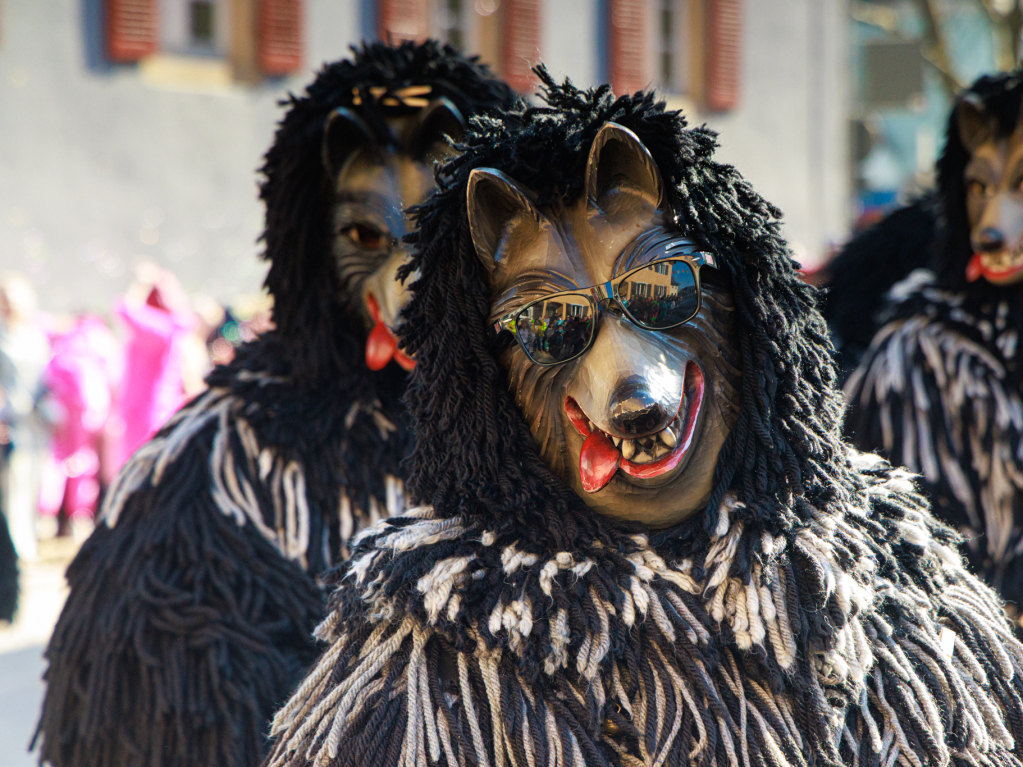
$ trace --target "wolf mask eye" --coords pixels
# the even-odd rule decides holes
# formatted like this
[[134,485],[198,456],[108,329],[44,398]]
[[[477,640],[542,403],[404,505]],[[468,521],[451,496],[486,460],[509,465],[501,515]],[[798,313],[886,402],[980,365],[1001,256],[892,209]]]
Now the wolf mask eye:
[[347,237],[357,246],[366,250],[377,250],[385,246],[388,242],[390,238],[383,232],[377,228],[371,225],[359,223],[355,223],[344,227],[338,233]]

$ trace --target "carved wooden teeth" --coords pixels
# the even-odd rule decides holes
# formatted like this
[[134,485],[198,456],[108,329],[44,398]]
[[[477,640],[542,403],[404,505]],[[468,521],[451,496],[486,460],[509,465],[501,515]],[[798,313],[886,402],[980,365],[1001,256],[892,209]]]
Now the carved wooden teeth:
[[667,427],[657,434],[637,440],[623,439],[612,437],[615,444],[621,451],[623,458],[637,464],[649,463],[660,459],[667,455],[677,446],[681,428],[681,419],[676,419]]
[[640,464],[644,464],[652,462],[655,458],[652,452],[645,449],[639,452],[631,459],[633,463]]
[[[664,429],[656,434],[637,439],[627,439],[604,432],[605,436],[609,437],[624,459],[637,464],[646,464],[660,459],[667,455],[677,446],[682,426],[682,419],[680,415]],[[587,423],[590,432],[602,431],[588,418]]]

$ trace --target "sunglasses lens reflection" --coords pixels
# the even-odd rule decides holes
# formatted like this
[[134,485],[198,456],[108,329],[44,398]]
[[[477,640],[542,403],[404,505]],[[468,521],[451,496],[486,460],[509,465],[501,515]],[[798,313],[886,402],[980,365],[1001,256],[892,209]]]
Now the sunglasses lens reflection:
[[515,332],[522,346],[533,361],[542,365],[556,364],[567,361],[582,352],[590,342],[594,328],[594,311],[592,302],[584,296],[570,295],[562,295],[530,304],[515,316]]
[[698,309],[699,298],[695,274],[689,264],[684,261],[667,259],[659,261],[633,273],[618,286],[618,293],[622,304],[636,322],[647,328],[656,330],[669,328],[691,319]]

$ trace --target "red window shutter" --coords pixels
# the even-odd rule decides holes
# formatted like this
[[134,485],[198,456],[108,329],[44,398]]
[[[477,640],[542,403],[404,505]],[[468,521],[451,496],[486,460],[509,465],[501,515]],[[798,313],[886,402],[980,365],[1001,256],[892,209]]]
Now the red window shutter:
[[378,0],[377,11],[378,33],[381,40],[391,40],[396,43],[407,41],[421,42],[429,36],[429,0]]
[[708,21],[706,75],[706,103],[711,110],[722,111],[735,108],[738,104],[740,93],[742,58],[742,0],[708,0]]
[[260,0],[258,21],[259,39],[259,69],[266,75],[279,76],[296,72],[301,68],[303,59],[303,23],[304,17],[303,0]]
[[157,51],[159,38],[159,16],[157,0],[107,0],[106,11],[107,52],[111,61],[118,63],[135,62]]
[[609,41],[610,77],[612,88],[616,94],[631,93],[644,88],[649,84],[646,63],[646,12],[647,0],[610,0],[608,5],[609,19]]
[[512,87],[521,92],[532,92],[537,81],[530,68],[540,60],[541,36],[541,0],[504,0],[500,7],[502,12],[501,21],[503,28],[501,77]]

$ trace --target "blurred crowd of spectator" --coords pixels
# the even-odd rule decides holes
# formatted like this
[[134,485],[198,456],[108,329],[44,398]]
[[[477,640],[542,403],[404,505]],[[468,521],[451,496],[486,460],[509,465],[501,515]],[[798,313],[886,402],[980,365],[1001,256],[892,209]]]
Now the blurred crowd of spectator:
[[74,521],[92,520],[110,481],[132,453],[155,433],[186,400],[201,392],[210,367],[231,361],[235,346],[270,327],[269,306],[256,306],[243,321],[211,298],[189,298],[173,273],[149,261],[137,265],[131,286],[106,317],[84,312],[69,316],[39,312],[31,282],[19,273],[0,275],[0,511],[5,514],[20,559],[36,558],[39,534],[69,535]]

